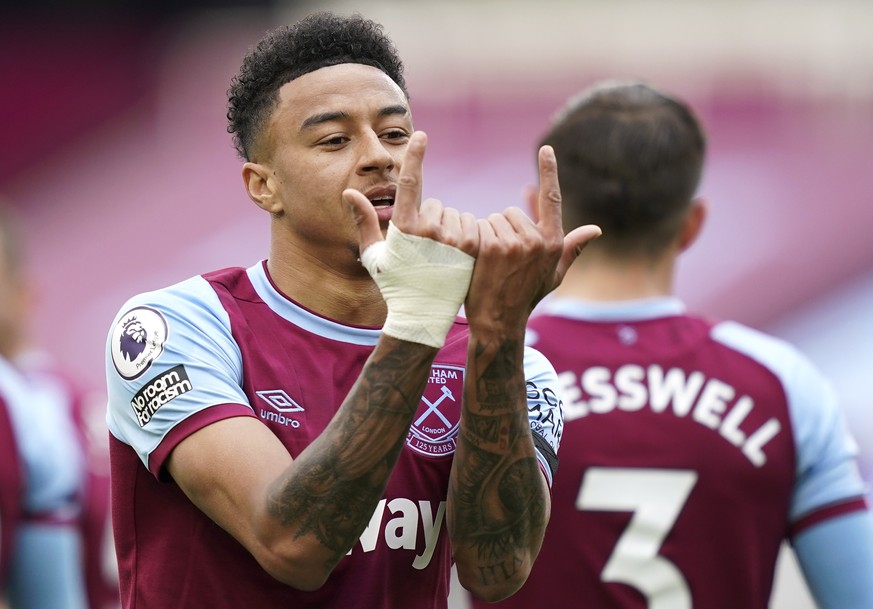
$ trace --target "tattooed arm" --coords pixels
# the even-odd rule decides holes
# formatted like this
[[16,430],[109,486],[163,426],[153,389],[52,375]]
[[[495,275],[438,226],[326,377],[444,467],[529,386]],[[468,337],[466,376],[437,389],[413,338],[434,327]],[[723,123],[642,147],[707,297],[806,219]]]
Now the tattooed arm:
[[528,419],[525,383],[522,366],[523,346],[520,338],[482,339],[473,336],[469,345],[461,429],[453,467],[449,495],[449,525],[460,582],[476,595],[487,600],[498,600],[511,594],[525,582],[540,546],[550,511],[550,494],[536,457]]
[[174,479],[195,504],[245,546],[271,576],[300,589],[311,590],[321,586],[337,563],[360,537],[383,493],[425,386],[436,349],[383,336],[346,399],[328,427],[293,462],[286,449],[272,433],[255,418],[243,417],[224,419],[199,430],[179,443],[167,464]]
[[459,439],[451,474],[447,511],[448,525],[460,582],[476,596],[491,601],[501,600],[516,591],[527,578],[540,547],[550,512],[550,493],[536,457],[529,421],[524,373],[524,333],[529,314],[540,300],[557,285],[587,242],[600,235],[598,226],[581,226],[564,237],[561,222],[561,198],[554,152],[545,146],[539,152],[539,187],[534,208],[536,224],[516,207],[479,221],[479,248],[465,308],[470,333]]
[[523,363],[525,324],[532,304],[531,286],[537,286],[550,259],[532,224],[516,210],[509,210],[505,215],[494,214],[486,221],[481,221],[479,251],[465,307],[470,330],[460,431],[450,478],[447,512],[447,522],[460,582],[475,595],[491,602],[507,597],[524,584],[540,547],[550,509],[550,494],[537,461],[529,424]]

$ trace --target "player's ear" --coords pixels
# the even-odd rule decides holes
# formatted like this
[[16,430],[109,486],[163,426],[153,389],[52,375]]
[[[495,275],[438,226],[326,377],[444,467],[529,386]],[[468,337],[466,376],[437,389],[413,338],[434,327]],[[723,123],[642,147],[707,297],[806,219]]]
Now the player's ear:
[[242,175],[245,187],[249,196],[259,207],[273,214],[281,213],[281,203],[277,197],[275,191],[275,184],[269,167],[258,163],[246,162],[243,166],[242,171]]
[[523,188],[523,198],[526,202],[528,207],[528,211],[534,223],[539,223],[538,189],[532,185],[528,185]]
[[706,217],[708,213],[709,206],[708,202],[703,198],[699,197],[692,200],[684,218],[682,226],[680,230],[678,243],[679,251],[684,251],[692,245],[700,234]]

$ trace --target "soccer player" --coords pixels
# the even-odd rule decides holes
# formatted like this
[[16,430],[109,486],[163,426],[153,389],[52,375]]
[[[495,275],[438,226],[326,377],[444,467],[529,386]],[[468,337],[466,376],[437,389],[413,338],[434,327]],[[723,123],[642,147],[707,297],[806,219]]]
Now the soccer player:
[[59,416],[66,415],[67,430],[76,438],[83,468],[81,484],[78,494],[77,514],[73,521],[81,539],[81,557],[79,561],[88,602],[88,609],[110,609],[119,607],[119,599],[117,569],[112,543],[109,495],[109,466],[108,443],[105,421],[105,395],[89,391],[68,374],[50,354],[42,350],[27,348],[14,361],[16,367],[26,378],[29,393],[53,405]]
[[17,516],[0,520],[0,556],[7,561],[6,593],[10,606],[16,609],[37,609],[44,607],[63,609],[87,609],[82,564],[82,539],[78,521],[81,511],[81,495],[83,475],[82,451],[68,404],[34,385],[23,371],[18,359],[23,345],[29,301],[17,226],[10,212],[0,208],[0,399],[4,404],[5,419],[0,422],[0,450],[9,452],[13,447],[17,452],[15,459],[2,465],[4,479],[13,474],[6,468],[19,464],[19,483],[22,490],[18,505],[13,507],[4,496],[4,510],[12,509]]
[[[229,92],[229,127],[243,161],[242,178],[247,195],[270,216],[269,257],[251,267],[216,270],[131,299],[117,314],[107,338],[112,509],[124,607],[296,608],[446,608],[452,559],[465,586],[480,597],[497,601],[521,586],[537,553],[549,512],[549,488],[561,427],[554,370],[542,356],[522,344],[531,308],[559,281],[570,262],[599,229],[589,226],[564,237],[560,220],[560,196],[551,149],[540,151],[539,224],[515,207],[481,220],[420,196],[426,135],[414,130],[400,59],[379,25],[362,17],[317,13],[268,33],[246,56]],[[466,319],[456,317],[464,303]]]
[[565,229],[594,221],[604,233],[569,270],[563,283],[530,319],[527,341],[550,359],[561,378],[565,417],[560,469],[554,478],[552,516],[538,561],[524,587],[498,608],[583,607],[590,609],[766,609],[771,594],[775,564],[783,539],[790,541],[811,590],[821,607],[852,609],[873,608],[873,527],[856,461],[856,449],[828,383],[798,351],[787,343],[735,322],[713,320],[688,312],[672,291],[676,258],[692,244],[703,226],[707,204],[696,193],[704,162],[705,136],[697,118],[685,103],[642,82],[603,82],[582,92],[557,114],[542,142],[555,148],[563,197]]

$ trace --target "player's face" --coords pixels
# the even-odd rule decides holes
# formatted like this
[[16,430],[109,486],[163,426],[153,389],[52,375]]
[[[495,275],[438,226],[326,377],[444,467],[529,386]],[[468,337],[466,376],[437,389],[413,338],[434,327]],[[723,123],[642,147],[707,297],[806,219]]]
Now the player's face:
[[358,189],[372,200],[385,227],[391,215],[397,177],[413,127],[407,99],[400,88],[379,69],[357,64],[342,64],[313,71],[286,84],[280,90],[280,102],[271,119],[265,147],[269,152],[269,164],[275,173],[275,189],[279,197],[291,239],[297,239],[308,249],[339,246],[356,251],[357,241],[351,214],[341,195],[346,188]]

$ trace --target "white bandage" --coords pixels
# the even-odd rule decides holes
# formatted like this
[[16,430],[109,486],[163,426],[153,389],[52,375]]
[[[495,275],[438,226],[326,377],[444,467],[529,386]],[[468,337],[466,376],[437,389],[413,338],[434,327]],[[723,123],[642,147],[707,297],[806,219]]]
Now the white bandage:
[[361,255],[361,262],[376,282],[387,304],[388,312],[383,332],[395,338],[440,348],[467,294],[475,258],[454,247],[426,238],[403,233],[391,222],[389,226],[386,238],[367,247]]

